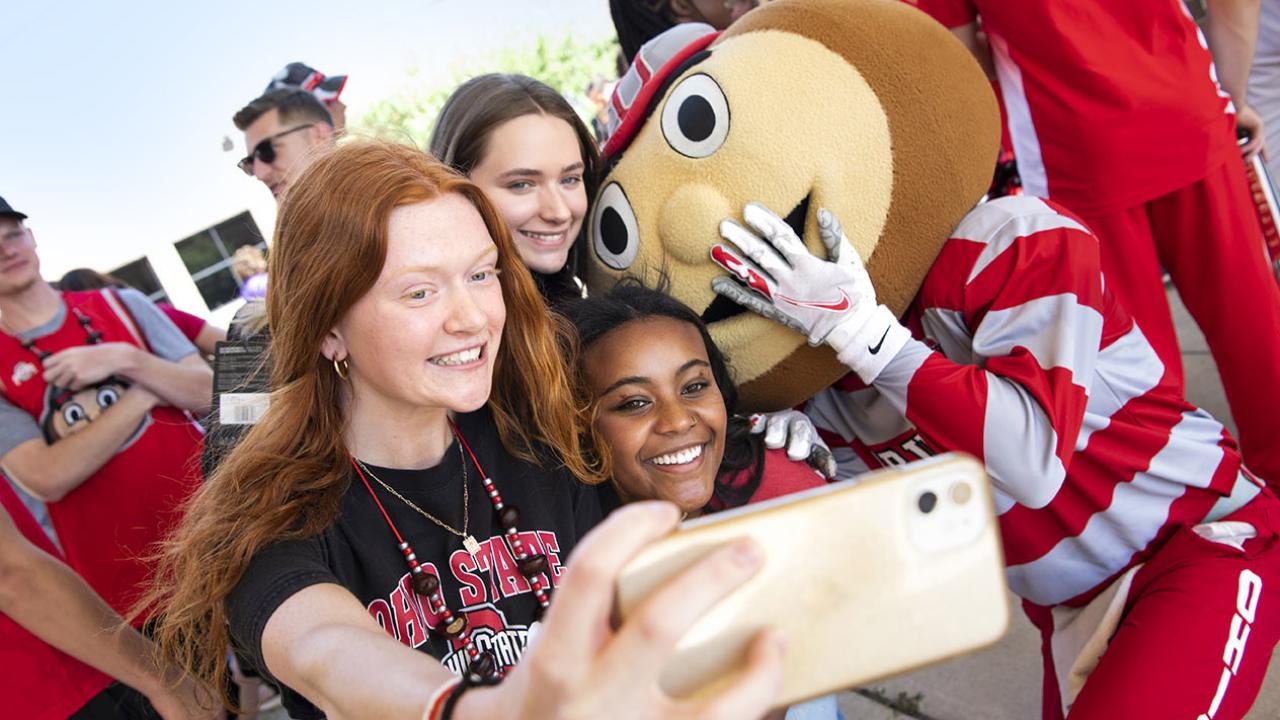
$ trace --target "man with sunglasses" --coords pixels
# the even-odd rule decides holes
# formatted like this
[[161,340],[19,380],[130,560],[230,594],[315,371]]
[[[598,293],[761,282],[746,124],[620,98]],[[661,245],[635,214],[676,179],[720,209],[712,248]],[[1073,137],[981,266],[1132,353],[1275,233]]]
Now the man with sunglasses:
[[302,172],[319,151],[332,147],[335,140],[335,130],[329,111],[312,93],[301,89],[284,88],[270,91],[249,103],[234,116],[233,121],[238,129],[244,132],[247,155],[238,162],[240,169],[264,183],[279,200],[291,181]]

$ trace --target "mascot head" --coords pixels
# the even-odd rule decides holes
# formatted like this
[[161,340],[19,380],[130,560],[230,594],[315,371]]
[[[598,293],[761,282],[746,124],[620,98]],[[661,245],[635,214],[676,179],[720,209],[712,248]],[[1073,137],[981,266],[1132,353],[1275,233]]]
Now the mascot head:
[[702,315],[719,346],[732,361],[746,410],[774,410],[799,403],[847,372],[827,347],[809,347],[802,335],[749,312],[711,291],[711,279],[723,272],[708,258],[722,218],[738,217],[747,202],[759,202],[784,216],[814,254],[825,257],[815,218],[820,207],[832,211],[866,264],[881,301],[899,315],[906,309],[949,233],[989,186],[999,141],[999,114],[989,84],[970,54],[948,31],[921,12],[896,0],[777,0],[753,10],[719,35],[700,25],[679,25],[648,43],[617,87],[610,109],[616,126],[605,148],[607,167],[590,221],[591,289],[601,292],[626,275],[667,291]]

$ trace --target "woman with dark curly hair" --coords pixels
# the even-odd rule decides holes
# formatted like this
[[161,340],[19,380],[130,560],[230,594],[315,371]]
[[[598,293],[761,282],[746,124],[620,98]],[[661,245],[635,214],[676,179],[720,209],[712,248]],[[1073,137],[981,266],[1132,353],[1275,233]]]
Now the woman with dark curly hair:
[[[605,294],[571,304],[563,310],[578,331],[585,403],[592,405],[595,428],[610,453],[613,485],[623,502],[657,498],[675,503],[688,516],[730,508],[825,484],[825,480],[807,463],[789,458],[783,449],[767,449],[761,434],[752,434],[752,419],[736,414],[737,392],[724,357],[695,312],[666,294],[626,281]],[[792,433],[809,427],[789,428]]]

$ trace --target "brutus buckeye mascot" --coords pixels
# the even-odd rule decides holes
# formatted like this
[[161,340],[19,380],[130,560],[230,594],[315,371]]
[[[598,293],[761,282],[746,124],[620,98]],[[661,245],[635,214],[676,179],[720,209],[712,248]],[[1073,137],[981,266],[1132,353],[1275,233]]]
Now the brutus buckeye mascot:
[[834,449],[844,476],[958,450],[982,459],[995,487],[1010,583],[1043,636],[1045,718],[1241,718],[1253,702],[1280,632],[1280,501],[1242,465],[1235,442],[1214,418],[1187,403],[1139,328],[1104,285],[1096,239],[1078,219],[1051,201],[1015,196],[978,205],[998,149],[998,112],[983,72],[946,30],[912,7],[889,0],[777,0],[752,11],[719,35],[698,24],[679,26],[646,44],[612,98],[613,131],[605,149],[607,168],[592,216],[590,286],[599,292],[624,275],[663,288],[701,314],[734,366],[745,403],[763,411],[801,404]]

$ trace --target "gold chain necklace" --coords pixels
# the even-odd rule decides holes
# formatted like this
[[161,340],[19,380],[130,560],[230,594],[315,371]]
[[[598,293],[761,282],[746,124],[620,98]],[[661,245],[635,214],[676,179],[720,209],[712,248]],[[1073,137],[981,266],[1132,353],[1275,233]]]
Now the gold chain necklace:
[[480,550],[480,545],[469,532],[469,505],[468,474],[461,444],[459,442],[459,450],[463,479],[463,526],[461,531],[455,528],[422,509],[379,478],[373,473],[367,464],[357,460],[366,473],[385,490],[400,500],[421,515],[448,532],[462,538],[464,548],[474,557]]

